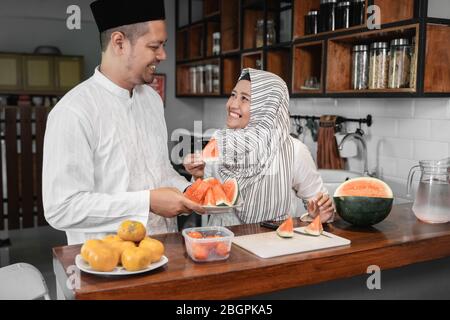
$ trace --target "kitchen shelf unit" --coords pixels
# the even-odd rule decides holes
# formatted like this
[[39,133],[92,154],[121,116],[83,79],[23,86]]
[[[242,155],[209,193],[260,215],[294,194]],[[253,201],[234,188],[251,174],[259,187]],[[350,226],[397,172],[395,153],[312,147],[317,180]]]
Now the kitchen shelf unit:
[[[184,68],[190,63],[211,59],[208,45],[202,47],[202,55],[183,59],[178,58],[186,48],[196,43],[195,38],[183,40],[182,45],[178,37],[186,37],[186,30],[200,23],[204,25],[204,30],[208,30],[208,23],[212,21],[216,24],[209,27],[221,31],[221,54],[215,58],[219,60],[221,91],[215,97],[227,97],[234,85],[243,66],[256,67],[256,57],[260,57],[262,68],[280,75],[286,81],[292,97],[340,97],[351,98],[372,97],[376,98],[399,97],[450,97],[450,52],[448,42],[450,38],[450,19],[436,18],[428,16],[428,0],[366,0],[366,9],[374,4],[380,8],[381,16],[380,29],[370,30],[365,23],[371,18],[366,15],[364,24],[344,29],[310,35],[305,35],[305,21],[304,17],[309,10],[319,9],[320,0],[218,0],[212,17],[205,8],[203,21],[177,26],[177,70]],[[351,90],[351,46],[359,44],[369,44],[376,41],[389,41],[401,37],[406,37],[411,40],[415,39],[416,65],[416,88],[365,90]],[[255,26],[258,19],[265,19],[264,31],[266,31],[268,18],[275,20],[276,38],[275,44],[267,45],[266,40],[263,46],[256,48],[255,41]],[[318,90],[304,89],[304,81],[311,77],[315,77],[321,82]],[[177,88],[177,96],[199,96]],[[208,43],[212,33],[204,32],[204,43]],[[289,19],[285,19],[287,11],[290,16],[289,28],[283,27]],[[179,6],[178,2],[185,1],[190,3],[197,0],[177,0],[177,16]],[[204,7],[211,6],[211,0],[205,0]],[[282,30],[291,32],[286,41],[286,31],[282,37]]]

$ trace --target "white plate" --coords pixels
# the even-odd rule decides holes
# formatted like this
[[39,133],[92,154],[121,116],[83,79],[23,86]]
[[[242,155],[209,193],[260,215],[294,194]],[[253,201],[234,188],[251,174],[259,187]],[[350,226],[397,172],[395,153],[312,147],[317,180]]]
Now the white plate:
[[206,211],[205,214],[219,214],[223,213],[234,212],[234,209],[238,208],[242,208],[243,204],[243,202],[241,198],[239,196],[238,202],[233,206],[202,206],[205,210]]
[[109,272],[105,272],[97,271],[93,270],[89,265],[81,256],[82,255],[77,255],[75,259],[76,266],[81,270],[88,273],[105,276],[123,276],[137,274],[147,272],[154,269],[158,268],[164,265],[168,262],[168,258],[164,255],[158,262],[150,264],[147,268],[137,271],[128,271],[123,267],[116,267],[113,271]]

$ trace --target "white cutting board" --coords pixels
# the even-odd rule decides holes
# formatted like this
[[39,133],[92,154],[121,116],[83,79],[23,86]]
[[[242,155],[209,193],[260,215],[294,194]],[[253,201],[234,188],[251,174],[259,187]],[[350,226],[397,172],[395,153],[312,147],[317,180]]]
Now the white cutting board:
[[[233,243],[254,254],[262,258],[270,258],[279,256],[292,254],[325,249],[347,245],[348,245],[352,242],[349,240],[324,231],[322,236],[314,236],[303,234],[294,233],[294,237],[290,238],[280,238],[274,230],[273,232],[269,232],[242,236],[234,237]],[[302,231],[302,227],[293,229],[295,230]]]

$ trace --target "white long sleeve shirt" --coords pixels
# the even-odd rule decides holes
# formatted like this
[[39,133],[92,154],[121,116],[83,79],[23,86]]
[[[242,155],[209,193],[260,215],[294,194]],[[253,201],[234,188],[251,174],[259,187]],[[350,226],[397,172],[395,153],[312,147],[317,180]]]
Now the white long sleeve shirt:
[[[303,204],[303,200],[308,200],[314,197],[320,192],[329,194],[327,190],[324,186],[321,176],[317,169],[316,165],[307,146],[297,139],[292,138],[294,147],[294,161],[292,169],[291,198],[291,204],[290,213],[292,217],[297,217],[306,212]],[[234,213],[227,213],[223,214],[218,214],[210,215],[208,223],[210,225],[226,225],[224,226],[240,224],[240,221]],[[219,178],[218,169],[214,162],[206,163],[204,174],[205,177],[214,177]]]
[[161,187],[174,187],[182,191],[190,184],[173,169],[168,158],[167,135],[162,98],[148,85],[135,86],[131,98],[129,91],[118,86],[96,69],[93,76],[73,89],[61,99],[48,116],[44,145],[43,172],[43,201],[45,216],[50,225],[57,229],[66,231],[68,244],[82,243],[87,239],[101,237],[108,233],[116,232],[120,223],[127,219],[137,220],[146,225],[149,234],[172,232],[177,231],[176,218],[164,218],[150,212],[150,197],[149,190]]

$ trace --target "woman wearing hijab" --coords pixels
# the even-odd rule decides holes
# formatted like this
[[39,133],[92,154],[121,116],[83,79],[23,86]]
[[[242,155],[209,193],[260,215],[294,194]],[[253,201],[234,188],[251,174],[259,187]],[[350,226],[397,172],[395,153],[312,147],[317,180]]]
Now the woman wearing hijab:
[[232,177],[237,180],[243,200],[243,207],[231,214],[211,215],[209,225],[231,225],[258,222],[268,220],[283,220],[289,215],[297,215],[299,199],[303,200],[312,219],[320,214],[322,222],[330,222],[334,216],[334,209],[308,148],[301,142],[289,135],[289,96],[287,86],[281,78],[269,72],[252,69],[244,69],[226,105],[227,111],[227,129],[218,130],[214,135],[220,153],[219,162],[206,164],[196,155],[188,155],[185,160],[185,168],[194,178],[207,177],[215,177],[223,181]]

